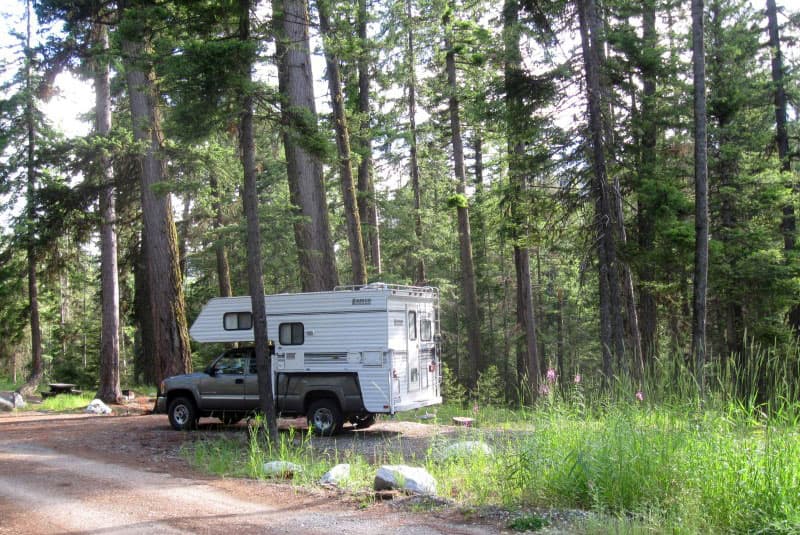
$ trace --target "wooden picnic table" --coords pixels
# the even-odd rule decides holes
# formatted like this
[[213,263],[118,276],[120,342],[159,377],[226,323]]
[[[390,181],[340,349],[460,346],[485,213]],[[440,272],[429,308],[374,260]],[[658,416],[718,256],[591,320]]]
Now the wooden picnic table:
[[83,392],[81,390],[77,390],[75,384],[63,383],[49,383],[50,392],[41,392],[43,398],[51,397],[56,396],[60,394],[80,394]]

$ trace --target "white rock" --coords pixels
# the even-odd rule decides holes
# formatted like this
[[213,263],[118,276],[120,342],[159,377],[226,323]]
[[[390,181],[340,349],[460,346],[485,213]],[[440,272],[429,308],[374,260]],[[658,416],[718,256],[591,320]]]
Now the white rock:
[[291,478],[296,474],[303,472],[303,467],[297,464],[286,461],[272,461],[270,462],[264,463],[263,468],[265,475],[268,476]]
[[375,476],[374,485],[374,490],[384,490],[401,489],[415,494],[436,495],[436,480],[425,469],[417,467],[412,467],[404,465],[384,465],[379,468]]
[[451,444],[444,449],[440,457],[445,460],[453,458],[464,457],[468,457],[474,455],[480,455],[489,456],[493,455],[493,450],[489,445],[481,441],[464,441]]
[[23,398],[18,392],[10,391],[5,392],[0,392],[0,410],[10,411],[17,408],[23,408],[27,405]]
[[113,410],[109,407],[99,399],[95,399],[86,407],[85,411],[86,413],[97,414],[111,414]]
[[339,486],[350,477],[350,464],[337,464],[321,477],[320,483],[324,485],[330,485]]

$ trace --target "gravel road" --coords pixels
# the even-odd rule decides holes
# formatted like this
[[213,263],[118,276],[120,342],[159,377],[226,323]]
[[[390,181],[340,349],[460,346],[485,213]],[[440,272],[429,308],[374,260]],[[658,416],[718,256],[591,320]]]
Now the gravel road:
[[[171,431],[164,415],[114,416],[21,414],[0,417],[0,534],[101,533],[188,533],[345,534],[484,534],[501,532],[494,524],[468,522],[452,511],[442,513],[410,512],[381,502],[364,508],[332,491],[297,489],[286,484],[210,477],[193,471],[177,453],[184,441],[202,439],[204,433],[182,433]],[[205,433],[213,433],[217,426],[209,426]]]

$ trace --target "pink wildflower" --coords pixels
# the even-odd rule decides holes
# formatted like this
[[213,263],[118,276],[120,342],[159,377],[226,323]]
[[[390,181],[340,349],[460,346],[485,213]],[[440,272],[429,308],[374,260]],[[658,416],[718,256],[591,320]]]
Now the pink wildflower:
[[637,391],[635,395],[636,399],[641,402],[642,401],[644,400],[644,395],[642,391]]
[[577,384],[581,383],[582,378],[580,374],[576,374],[574,377],[574,383]]
[[550,383],[555,383],[557,379],[557,374],[555,369],[551,368],[549,368],[546,373],[546,380]]

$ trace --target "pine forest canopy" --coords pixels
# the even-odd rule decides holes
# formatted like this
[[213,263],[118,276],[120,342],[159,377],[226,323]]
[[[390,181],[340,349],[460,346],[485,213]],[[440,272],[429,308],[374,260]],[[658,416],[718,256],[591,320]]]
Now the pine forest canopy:
[[[768,401],[782,383],[796,400],[800,375],[800,257],[797,250],[798,158],[798,46],[800,11],[789,2],[729,0],[606,0],[467,2],[452,0],[228,0],[200,3],[187,0],[16,0],[3,37],[0,107],[0,216],[6,227],[0,238],[0,375],[9,375],[29,394],[46,378],[94,387],[105,400],[119,398],[120,384],[146,384],[202,365],[221,348],[192,343],[185,328],[209,297],[328,290],[337,285],[378,281],[438,286],[443,296],[442,333],[449,394],[490,389],[496,403],[534,403],[556,376],[563,387],[576,374],[601,389],[614,381],[654,392],[683,374],[709,389],[724,387],[739,396]],[[65,135],[52,126],[52,101],[65,75],[82,80],[88,133]]]

